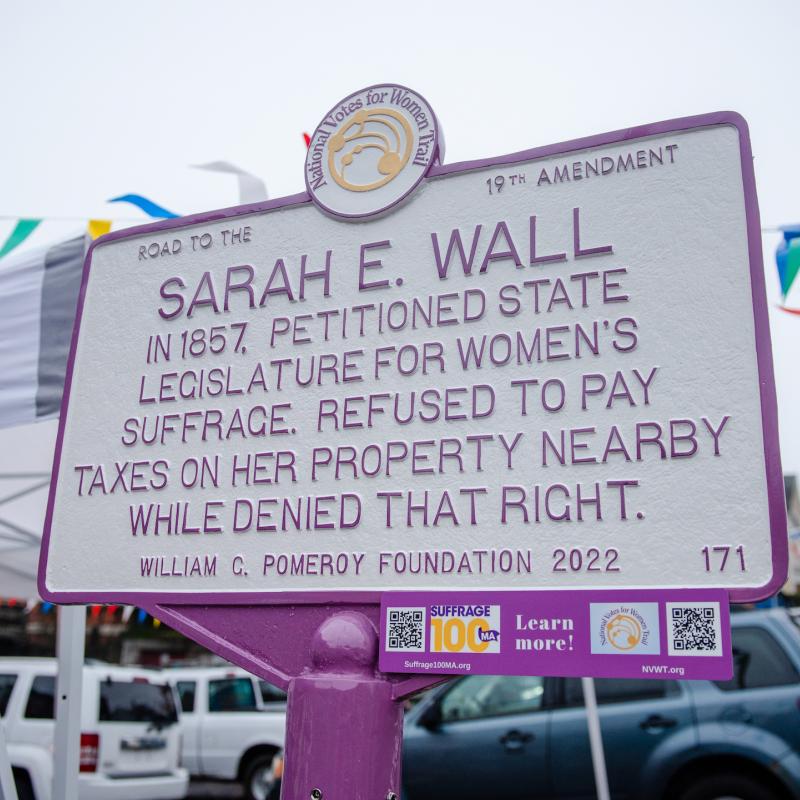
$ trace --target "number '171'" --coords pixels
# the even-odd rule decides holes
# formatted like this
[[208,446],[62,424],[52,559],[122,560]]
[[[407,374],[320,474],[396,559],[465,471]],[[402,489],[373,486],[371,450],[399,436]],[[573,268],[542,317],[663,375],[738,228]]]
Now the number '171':
[[[740,572],[746,571],[746,567],[744,551],[744,547],[740,545],[734,548],[729,545],[723,545],[719,546],[706,546],[702,548],[702,553],[705,563],[705,572],[715,571],[724,572],[729,565],[736,569],[737,565]],[[731,553],[736,554],[731,559]]]

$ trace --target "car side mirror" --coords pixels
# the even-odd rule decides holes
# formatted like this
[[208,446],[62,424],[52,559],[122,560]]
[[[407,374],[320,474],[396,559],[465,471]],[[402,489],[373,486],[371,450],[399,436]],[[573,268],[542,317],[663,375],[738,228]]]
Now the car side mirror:
[[419,725],[430,731],[438,729],[443,720],[440,702],[433,702],[424,710],[419,719]]

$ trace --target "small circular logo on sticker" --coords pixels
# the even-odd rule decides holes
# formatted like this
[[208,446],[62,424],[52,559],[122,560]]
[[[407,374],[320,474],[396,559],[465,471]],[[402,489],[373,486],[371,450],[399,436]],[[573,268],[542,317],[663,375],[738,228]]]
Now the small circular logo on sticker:
[[643,630],[641,625],[634,617],[627,614],[619,613],[606,623],[606,634],[608,642],[616,649],[624,651],[631,650],[641,642]]
[[350,95],[334,107],[321,121],[310,140],[305,167],[306,186],[314,202],[327,213],[346,219],[359,219],[380,214],[396,206],[416,189],[434,162],[440,159],[440,138],[436,118],[428,103],[418,94],[407,88],[392,83],[370,87]]

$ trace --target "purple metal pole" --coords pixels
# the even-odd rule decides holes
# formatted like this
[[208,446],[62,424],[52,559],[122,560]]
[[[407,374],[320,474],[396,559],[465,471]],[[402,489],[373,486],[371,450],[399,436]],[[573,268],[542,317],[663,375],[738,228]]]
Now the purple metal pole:
[[333,615],[319,625],[311,642],[311,669],[290,681],[288,694],[285,766],[281,798],[287,800],[391,800],[400,796],[403,703],[392,699],[392,684],[377,671],[378,640],[376,630],[366,616],[358,612],[347,611]]

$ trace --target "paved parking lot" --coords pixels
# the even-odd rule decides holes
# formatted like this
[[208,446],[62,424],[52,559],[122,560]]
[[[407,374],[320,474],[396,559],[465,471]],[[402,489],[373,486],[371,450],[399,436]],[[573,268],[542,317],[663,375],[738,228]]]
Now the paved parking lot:
[[241,799],[243,795],[241,788],[238,784],[231,784],[191,780],[190,791],[187,800],[209,800],[216,798]]

